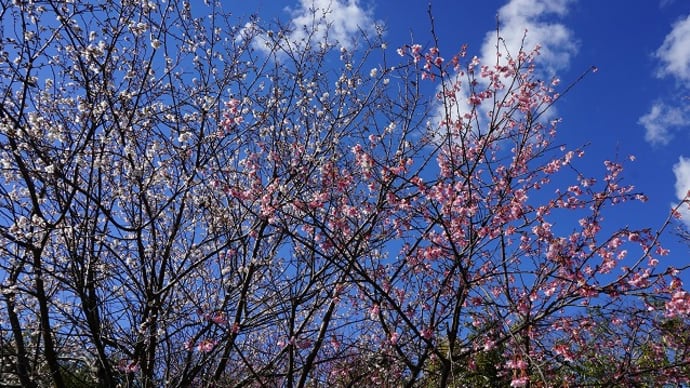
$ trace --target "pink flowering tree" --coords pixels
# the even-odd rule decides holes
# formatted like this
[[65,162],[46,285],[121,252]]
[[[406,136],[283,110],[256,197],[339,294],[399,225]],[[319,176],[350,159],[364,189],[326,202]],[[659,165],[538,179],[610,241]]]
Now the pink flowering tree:
[[[498,52],[496,64],[481,64],[478,59],[464,60],[464,51],[446,62],[436,49],[414,45],[397,50],[401,56],[409,58],[424,79],[439,82],[437,102],[441,107],[440,121],[425,129],[426,148],[403,167],[379,158],[380,150],[395,133],[374,143],[352,147],[370,187],[400,187],[386,194],[384,223],[395,231],[398,248],[388,250],[382,259],[356,270],[363,279],[357,282],[363,305],[370,304],[370,320],[381,326],[380,340],[395,364],[405,365],[408,385],[431,376],[428,363],[435,364],[432,380],[445,387],[458,365],[472,373],[477,355],[500,349],[502,364],[497,366],[496,377],[518,387],[561,380],[564,385],[595,381],[634,384],[652,378],[673,383],[683,381],[688,360],[684,346],[653,346],[649,340],[660,333],[668,318],[687,317],[689,299],[674,268],[658,267],[668,251],[658,244],[661,230],[612,229],[602,224],[608,208],[630,201],[646,201],[646,197],[621,181],[622,163],[604,160],[600,179],[578,170],[577,161],[585,152],[554,146],[557,121],[546,122],[545,117],[558,95],[556,79],[549,83],[538,81],[534,75],[538,51]],[[578,361],[593,354],[601,356],[598,362],[618,365],[609,375],[590,376]],[[594,330],[603,319],[613,322],[607,333]],[[379,167],[377,173],[367,173],[372,165]],[[597,333],[611,335],[603,342]]]
[[340,45],[323,34],[320,9],[304,35],[257,22],[236,23],[215,4],[204,7],[186,2],[0,2],[3,8],[0,125],[0,263],[2,380],[25,386],[395,386],[443,386],[464,381],[487,381],[514,386],[687,382],[688,340],[677,328],[687,326],[690,301],[676,269],[667,267],[658,237],[669,222],[662,216],[656,228],[632,229],[603,222],[610,208],[646,198],[622,181],[622,161],[602,161],[601,171],[581,171],[577,164],[585,150],[557,145],[552,107],[565,88],[538,78],[538,48],[500,49],[491,65],[466,55],[466,49],[444,57],[438,48],[400,44],[391,49],[381,36],[362,36],[358,46]]

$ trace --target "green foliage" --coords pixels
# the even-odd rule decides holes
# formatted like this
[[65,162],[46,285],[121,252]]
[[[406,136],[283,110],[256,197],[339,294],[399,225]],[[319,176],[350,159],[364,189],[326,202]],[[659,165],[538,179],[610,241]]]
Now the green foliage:
[[439,346],[441,353],[450,355],[444,360],[437,358],[432,359],[427,369],[421,387],[439,387],[442,381],[445,368],[447,375],[446,387],[474,387],[487,388],[507,386],[510,384],[510,377],[501,372],[500,367],[506,363],[503,355],[505,351],[505,345],[497,346],[489,350],[480,350],[476,352],[464,353],[458,349],[449,352],[448,340],[443,340]]

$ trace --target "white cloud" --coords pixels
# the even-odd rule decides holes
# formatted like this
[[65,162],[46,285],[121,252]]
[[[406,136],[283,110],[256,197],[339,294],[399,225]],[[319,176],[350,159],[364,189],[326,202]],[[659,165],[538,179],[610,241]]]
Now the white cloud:
[[[673,172],[676,179],[675,186],[676,196],[679,201],[683,201],[690,190],[690,158],[686,158],[681,156],[678,163],[673,166]],[[690,227],[690,209],[687,205],[683,205],[680,210],[683,222]]]
[[685,19],[679,21],[674,24],[670,33],[666,36],[662,45],[655,53],[656,57],[661,60],[661,67],[658,72],[658,76],[665,76],[669,75],[683,82],[690,83],[690,14]]
[[[295,29],[290,37],[294,41],[303,41],[309,38],[313,42],[322,42],[325,38],[330,43],[336,43],[346,47],[351,47],[356,41],[362,31],[369,33],[374,31],[375,22],[370,11],[363,8],[357,0],[300,0],[299,8],[289,11],[292,15],[292,24]],[[314,34],[310,38],[308,34],[313,30]]]
[[645,127],[645,140],[654,145],[665,145],[669,143],[673,136],[672,131],[685,126],[690,118],[690,114],[684,109],[677,107],[669,106],[663,103],[659,102],[653,105],[649,113],[641,117],[637,122],[641,125]]
[[371,11],[361,6],[359,0],[299,0],[299,4],[294,8],[286,6],[285,11],[289,13],[291,17],[286,27],[289,32],[283,31],[277,34],[271,31],[264,31],[256,21],[249,22],[243,27],[241,37],[245,39],[251,39],[253,47],[267,54],[275,50],[275,41],[280,41],[282,48],[278,52],[279,56],[284,54],[283,50],[302,51],[308,43],[316,47],[328,44],[348,48],[355,46],[362,33],[369,34],[375,34],[377,24],[372,15]]
[[[673,24],[672,28],[665,38],[662,44],[655,53],[655,57],[659,59],[660,63],[657,73],[658,77],[670,76],[685,85],[690,87],[690,14],[686,18]],[[688,126],[690,119],[690,107],[666,104],[658,101],[652,107],[650,111],[639,119],[638,123],[645,127],[645,140],[654,145],[668,145],[672,139],[675,131]]]
[[[577,43],[571,31],[563,24],[553,21],[568,14],[568,6],[573,0],[512,0],[498,10],[498,15],[500,26],[500,34],[503,38],[509,54],[516,56],[522,46],[524,51],[530,51],[539,45],[541,54],[538,60],[540,66],[547,72],[546,76],[552,76],[555,71],[567,68],[573,55],[577,52]],[[485,37],[482,49],[482,63],[495,63],[496,57],[496,31],[488,31]]]
[[[517,57],[521,49],[528,53],[540,45],[540,55],[536,60],[536,70],[534,76],[545,80],[551,79],[557,70],[561,70],[567,68],[573,55],[577,53],[577,44],[572,32],[563,24],[556,21],[568,14],[568,6],[573,0],[512,0],[498,10],[498,17],[500,24],[499,33],[502,39],[498,48],[501,54],[500,60],[505,61],[508,56]],[[480,64],[492,66],[497,62],[497,38],[495,30],[486,32],[481,49]],[[454,120],[470,112],[472,108],[468,101],[468,90],[462,89],[458,94],[456,101],[449,108],[450,117]],[[484,123],[484,119],[492,107],[481,105],[478,110],[478,119],[480,127]],[[552,118],[555,113],[555,109],[551,109],[540,118],[546,120]],[[443,106],[439,106],[437,115],[439,118],[447,116]],[[486,87],[487,80],[479,78],[478,82]],[[460,82],[465,77],[460,76]]]

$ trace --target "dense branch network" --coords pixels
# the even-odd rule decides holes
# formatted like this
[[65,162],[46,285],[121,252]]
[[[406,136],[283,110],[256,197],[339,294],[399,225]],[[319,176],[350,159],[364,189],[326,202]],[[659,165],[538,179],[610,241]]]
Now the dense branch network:
[[327,40],[317,11],[302,35],[252,19],[246,25],[235,21],[216,4],[203,6],[187,2],[79,1],[1,1],[0,92],[0,271],[2,302],[0,313],[0,379],[20,386],[299,386],[476,386],[625,385],[687,382],[690,339],[686,333],[690,303],[678,270],[664,265],[660,235],[672,219],[662,220],[660,229],[632,229],[603,223],[607,209],[646,198],[622,182],[622,161],[606,161],[598,175],[577,168],[585,150],[557,146],[552,107],[559,97],[558,79],[539,80],[538,48],[524,47],[513,53],[498,44],[496,63],[486,64],[466,55],[466,46],[453,56],[443,57],[439,48],[410,43],[391,50],[381,36],[362,35],[357,48]]

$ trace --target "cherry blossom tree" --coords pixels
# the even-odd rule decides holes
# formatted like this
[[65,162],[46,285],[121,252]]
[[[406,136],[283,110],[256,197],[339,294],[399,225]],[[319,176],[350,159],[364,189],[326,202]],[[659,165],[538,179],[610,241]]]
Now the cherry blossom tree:
[[538,48],[508,49],[498,37],[495,63],[482,63],[465,49],[444,57],[437,46],[386,42],[383,34],[362,34],[356,45],[330,40],[324,23],[328,10],[313,9],[313,24],[294,35],[288,26],[236,21],[215,3],[204,6],[187,2],[82,1],[0,2],[2,17],[0,137],[0,271],[3,308],[0,312],[1,378],[25,386],[397,386],[444,386],[493,378],[495,383],[530,386],[656,382],[687,383],[688,339],[675,329],[687,324],[690,302],[677,269],[666,266],[660,236],[671,220],[662,218],[656,228],[634,229],[604,222],[610,208],[646,198],[622,181],[623,161],[602,161],[601,171],[581,171],[577,163],[586,150],[558,145],[552,105],[571,88],[539,74]]

